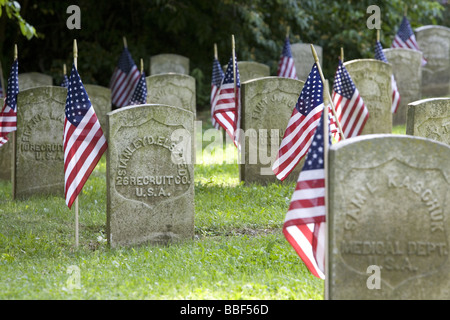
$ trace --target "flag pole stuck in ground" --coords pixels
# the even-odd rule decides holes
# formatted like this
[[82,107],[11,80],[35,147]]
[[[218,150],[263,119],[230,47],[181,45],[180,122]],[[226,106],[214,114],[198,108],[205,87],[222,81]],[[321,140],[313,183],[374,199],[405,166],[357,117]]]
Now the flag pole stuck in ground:
[[[78,214],[79,210],[78,201],[78,197],[77,195],[74,202],[75,208],[75,247],[78,247],[79,245],[79,219]],[[73,56],[74,60],[73,63],[75,68],[78,69],[77,66],[77,64],[78,52],[76,39],[74,39],[73,46]]]
[[90,175],[94,169],[107,147],[107,143],[94,109],[88,96],[77,70],[77,63],[78,51],[75,39],[74,42],[74,61],[69,80],[65,109],[63,149],[64,147],[64,188],[66,204],[70,210],[75,203],[75,245],[77,248],[79,244],[78,229],[78,197]]

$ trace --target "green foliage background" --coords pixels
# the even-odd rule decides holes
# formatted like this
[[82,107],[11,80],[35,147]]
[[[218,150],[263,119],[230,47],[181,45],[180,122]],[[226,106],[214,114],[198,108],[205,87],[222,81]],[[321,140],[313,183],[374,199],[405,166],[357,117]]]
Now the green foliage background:
[[[217,43],[220,63],[225,64],[231,54],[231,34],[235,35],[237,57],[239,61],[249,60],[264,63],[270,66],[272,75],[276,75],[276,69],[287,28],[289,25],[291,43],[304,42],[322,46],[324,51],[323,69],[326,77],[333,79],[340,47],[344,47],[346,60],[372,57],[376,31],[367,28],[366,22],[370,15],[367,11],[367,7],[374,4],[380,6],[382,23],[381,38],[383,46],[389,47],[402,18],[405,6],[409,7],[407,14],[413,28],[429,24],[449,25],[448,3],[441,6],[440,1],[424,0],[363,1],[285,0],[139,0],[117,1],[98,0],[62,1],[35,1],[21,0],[20,5],[20,15],[37,30],[37,35],[29,40],[22,34],[23,24],[13,22],[5,13],[0,18],[0,56],[6,78],[12,59],[13,44],[17,42],[19,49],[19,72],[42,72],[53,76],[56,85],[62,80],[62,63],[71,64],[73,39],[77,39],[79,52],[78,67],[84,83],[91,83],[107,86],[123,46],[122,37],[126,36],[129,49],[137,63],[142,57],[147,71],[150,56],[162,53],[175,53],[189,57],[191,74],[197,81],[197,109],[202,110],[208,108],[213,52],[213,44]],[[66,21],[72,13],[66,13],[67,7],[74,4],[81,8],[81,30],[69,30],[66,26]],[[2,0],[0,5],[9,4],[15,2]]]

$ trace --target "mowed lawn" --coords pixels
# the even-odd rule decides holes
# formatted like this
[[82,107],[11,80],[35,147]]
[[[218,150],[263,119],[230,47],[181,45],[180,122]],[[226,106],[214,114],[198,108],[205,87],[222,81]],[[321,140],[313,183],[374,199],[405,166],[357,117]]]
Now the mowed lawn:
[[[209,299],[220,300],[224,299],[281,300],[323,299],[324,281],[312,276],[282,234],[282,225],[295,187],[294,183],[279,183],[266,186],[254,185],[246,186],[240,182],[238,164],[215,158],[214,153],[197,154],[204,162],[195,166],[195,234],[192,239],[166,246],[145,245],[111,249],[106,242],[106,161],[104,156],[84,187],[79,199],[79,212],[80,244],[76,249],[74,237],[75,221],[73,210],[68,209],[63,198],[35,196],[25,200],[11,200],[11,182],[0,181],[0,299],[150,299],[154,300]],[[228,145],[226,151],[236,159],[237,153],[232,145]],[[394,133],[404,134],[404,127],[395,127]]]

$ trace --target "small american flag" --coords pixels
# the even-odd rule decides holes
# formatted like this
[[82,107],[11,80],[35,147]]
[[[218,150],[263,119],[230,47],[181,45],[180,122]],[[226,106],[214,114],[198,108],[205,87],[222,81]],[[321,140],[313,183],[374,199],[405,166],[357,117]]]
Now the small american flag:
[[66,74],[64,74],[63,77],[63,81],[61,83],[61,87],[63,87],[67,88],[69,84],[69,80]]
[[[418,45],[414,34],[410,24],[406,16],[403,16],[403,19],[391,45],[392,48],[402,48],[411,49],[421,52]],[[426,65],[427,62],[425,58],[422,57],[422,66]]]
[[16,131],[17,127],[17,96],[19,92],[18,73],[18,60],[16,59],[13,63],[11,69],[10,75],[8,79],[8,83],[6,93],[6,97],[4,105],[2,110],[0,113],[0,147],[8,141],[7,135],[11,132]]
[[[360,134],[369,116],[369,112],[362,99],[348,72],[340,59],[339,60],[339,64],[335,75],[332,98],[335,108],[336,114],[340,123],[345,137],[348,138],[354,137]],[[336,126],[334,115],[331,119],[330,127]],[[336,141],[339,141],[341,136],[338,132],[335,136]]]
[[237,58],[235,61],[236,77],[236,93],[234,89],[233,58],[231,57],[228,64],[226,72],[221,84],[214,110],[214,118],[233,140],[237,148],[240,149],[239,139],[240,113],[240,80],[237,62]]
[[319,278],[324,279],[325,251],[325,231],[326,209],[325,203],[326,198],[324,159],[324,141],[328,140],[328,146],[331,142],[330,136],[325,140],[323,126],[325,112],[323,112],[316,130],[302,170],[298,178],[295,190],[291,200],[289,209],[286,215],[283,227],[283,232],[286,238],[306,265],[312,274]]
[[130,100],[129,105],[134,105],[145,104],[147,101],[147,87],[145,73],[146,72],[142,71],[139,81],[132,96]]
[[130,53],[127,48],[124,48],[119,59],[118,65],[115,69],[110,82],[112,104],[118,107],[122,107],[128,104],[140,78],[140,73],[132,58]]
[[282,77],[297,79],[296,69],[292,55],[289,37],[286,37],[281,56],[280,57],[279,63],[278,65],[277,76]]
[[284,180],[306,154],[310,146],[316,128],[318,124],[323,107],[323,84],[316,64],[314,64],[300,95],[287,126],[284,136],[280,145],[278,155],[272,167],[274,173],[279,180]]
[[107,143],[94,110],[75,66],[73,65],[70,76],[65,109],[64,132],[64,160],[65,182],[65,197],[67,206],[70,208],[80,192],[104,152],[107,148]]
[[219,92],[221,84],[225,75],[218,60],[214,57],[213,64],[212,72],[211,91],[210,99],[211,109],[211,114],[212,122],[213,126],[217,129],[221,128],[220,127],[219,123],[215,120],[214,115],[215,106],[217,103],[218,92]]
[[[397,86],[394,75],[392,74],[391,78],[392,96],[392,105],[391,109],[392,113],[396,113],[397,110],[400,104],[401,97],[399,92]],[[388,61],[385,56],[383,50],[381,43],[377,40],[375,47],[375,58],[384,62],[388,63]]]

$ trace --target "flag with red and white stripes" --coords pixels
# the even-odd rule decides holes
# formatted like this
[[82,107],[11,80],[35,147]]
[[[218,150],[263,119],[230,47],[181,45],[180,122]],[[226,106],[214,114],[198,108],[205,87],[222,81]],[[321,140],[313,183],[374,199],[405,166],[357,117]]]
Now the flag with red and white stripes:
[[[359,135],[363,129],[365,124],[367,121],[369,116],[369,112],[362,99],[348,72],[340,59],[339,60],[339,64],[335,76],[333,87],[332,99],[335,107],[335,111],[342,128],[345,138],[351,138]],[[332,115],[330,122],[330,127],[336,126],[337,128],[335,117]],[[334,136],[337,142],[340,140],[341,136],[338,131]]]
[[6,92],[6,97],[4,105],[0,114],[0,147],[4,144],[9,140],[7,136],[9,133],[17,130],[17,96],[19,91],[18,74],[18,61],[17,59],[13,62],[8,80]]
[[281,56],[280,57],[279,63],[278,65],[277,76],[282,77],[297,79],[296,69],[293,57],[292,55],[289,37],[286,37]]
[[211,88],[210,100],[211,110],[212,126],[213,124],[214,128],[219,129],[220,127],[219,123],[215,120],[214,115],[215,106],[217,103],[218,92],[219,92],[221,84],[225,75],[219,62],[216,58],[214,58],[213,63],[212,73]]
[[288,124],[284,135],[280,145],[277,157],[272,167],[273,172],[279,180],[284,180],[306,154],[309,148],[322,111],[324,106],[323,101],[323,84],[316,64],[314,64],[301,92]]
[[[421,52],[418,45],[414,34],[408,19],[404,15],[401,23],[399,29],[396,34],[391,45],[391,48],[403,48],[415,50]],[[422,59],[422,66],[426,65],[427,61],[423,56]]]
[[283,227],[283,233],[312,274],[319,278],[324,279],[325,267],[325,237],[326,209],[325,166],[324,157],[325,143],[331,144],[330,134],[325,138],[324,131],[324,113],[323,111],[320,121],[315,131],[312,143],[305,160],[305,163],[298,178],[295,190],[292,196],[289,209],[286,215]]
[[[393,114],[396,113],[397,110],[400,104],[401,99],[400,94],[398,90],[394,75],[392,73],[391,78],[392,99],[392,103],[391,110]],[[377,40],[375,47],[375,58],[384,62],[388,63],[388,61],[384,54],[383,49],[381,43]]]
[[65,193],[66,205],[70,208],[80,192],[104,152],[107,148],[107,143],[94,109],[83,85],[80,77],[74,65],[70,75],[65,109],[64,132],[64,141],[63,139],[64,153]]
[[240,80],[237,62],[235,58],[236,82],[236,87],[234,83],[233,58],[231,56],[228,64],[226,72],[221,84],[214,110],[214,117],[217,122],[227,133],[232,138],[235,145],[240,150],[239,136],[240,118]]
[[111,93],[112,104],[117,107],[122,107],[128,105],[137,85],[141,75],[131,56],[131,55],[127,48],[124,48],[119,59],[118,65],[115,69],[111,79],[110,85]]

